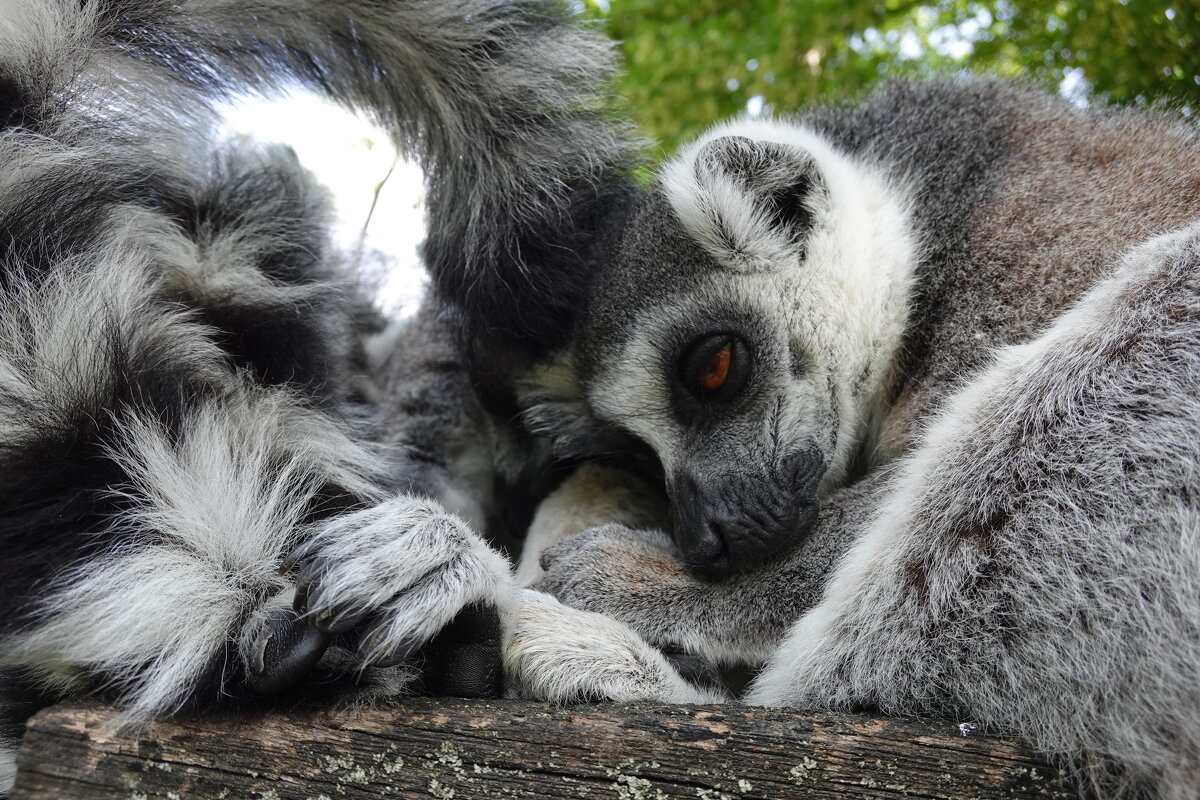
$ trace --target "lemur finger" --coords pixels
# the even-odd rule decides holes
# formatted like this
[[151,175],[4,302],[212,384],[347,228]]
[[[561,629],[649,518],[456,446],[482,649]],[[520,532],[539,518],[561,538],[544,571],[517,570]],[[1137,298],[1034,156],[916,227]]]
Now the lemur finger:
[[298,614],[303,614],[307,609],[310,592],[312,588],[312,582],[308,580],[298,580],[295,585],[292,606],[293,610]]
[[311,616],[310,623],[318,630],[333,635],[338,635],[351,632],[366,620],[370,614],[372,609],[366,606],[359,606],[348,603],[339,607],[325,608]]
[[329,635],[311,627],[302,616],[285,607],[272,608],[263,621],[260,630],[250,645],[248,656],[248,684],[253,691],[264,696],[279,693],[306,677],[324,653],[331,639]]
[[297,591],[294,607],[306,612],[316,628],[334,634],[345,633],[358,626],[390,600],[470,551],[481,543],[463,522],[428,501],[411,498],[403,498],[388,504],[389,514],[374,508],[340,518],[291,555],[286,563],[304,563],[296,578]]
[[424,642],[416,633],[396,635],[391,631],[391,623],[386,620],[381,620],[368,628],[368,632],[359,639],[358,650],[363,656],[365,665],[376,667],[386,667],[395,666],[408,660],[420,649]]
[[457,559],[397,596],[379,610],[377,615],[380,621],[360,644],[359,652],[367,663],[394,662],[398,654],[428,642],[458,616],[464,607],[474,603],[491,602],[499,589],[496,566],[487,555],[502,558],[488,551],[482,553],[469,553]]
[[315,548],[315,539],[311,539],[299,545],[289,552],[281,561],[277,571],[280,575],[284,575],[291,571],[302,561],[309,559],[313,555]]

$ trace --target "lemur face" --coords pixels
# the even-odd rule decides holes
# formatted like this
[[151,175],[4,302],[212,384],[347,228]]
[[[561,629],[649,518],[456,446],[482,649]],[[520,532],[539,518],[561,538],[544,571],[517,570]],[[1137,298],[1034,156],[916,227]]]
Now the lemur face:
[[[619,428],[651,450],[661,467],[671,507],[673,533],[689,568],[705,576],[718,577],[753,566],[801,539],[816,519],[818,496],[836,451],[837,411],[832,401],[830,375],[809,350],[790,336],[787,316],[755,300],[759,292],[746,290],[757,284],[767,296],[777,296],[780,288],[768,282],[709,279],[668,298],[651,314],[641,316],[634,335],[607,353],[596,351],[589,360],[597,368],[585,385],[588,405],[597,419]],[[594,337],[590,343],[604,342],[607,337]]]
[[588,420],[556,425],[560,440],[574,437],[575,452],[619,448],[619,434],[653,454],[661,468],[672,511],[673,534],[688,566],[699,574],[717,578],[753,567],[801,541],[815,521],[821,494],[840,483],[861,440],[881,361],[888,361],[903,322],[888,305],[884,286],[894,286],[913,258],[903,212],[881,180],[836,153],[818,137],[767,123],[737,123],[704,138],[668,167],[630,221],[615,263],[595,281],[576,358],[582,385],[576,412]]

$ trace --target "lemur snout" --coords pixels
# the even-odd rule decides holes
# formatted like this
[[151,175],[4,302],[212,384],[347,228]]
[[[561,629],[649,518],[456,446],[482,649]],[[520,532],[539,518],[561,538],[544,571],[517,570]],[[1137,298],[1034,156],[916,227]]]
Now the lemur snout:
[[816,486],[822,473],[820,456],[805,452],[785,459],[778,467],[765,470],[763,474],[742,474],[702,480],[688,473],[675,476],[670,489],[673,535],[688,569],[704,577],[718,579],[751,569],[789,550],[804,540],[817,518]]

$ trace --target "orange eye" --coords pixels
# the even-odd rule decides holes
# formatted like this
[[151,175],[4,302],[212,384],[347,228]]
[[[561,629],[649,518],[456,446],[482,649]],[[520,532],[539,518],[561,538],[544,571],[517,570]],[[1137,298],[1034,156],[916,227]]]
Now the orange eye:
[[745,340],[735,333],[721,333],[703,335],[696,340],[681,354],[678,364],[678,386],[686,392],[685,396],[709,409],[729,403],[741,395],[751,375],[752,354]]
[[711,355],[704,371],[700,377],[700,385],[707,392],[712,392],[721,388],[725,383],[729,375],[732,358],[732,343],[727,343]]

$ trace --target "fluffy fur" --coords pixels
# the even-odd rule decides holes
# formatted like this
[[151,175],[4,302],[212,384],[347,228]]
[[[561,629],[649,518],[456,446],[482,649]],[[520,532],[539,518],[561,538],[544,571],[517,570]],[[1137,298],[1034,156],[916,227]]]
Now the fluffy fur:
[[[298,83],[370,114],[426,167],[430,226],[426,250],[448,335],[469,343],[485,302],[490,325],[513,333],[487,340],[492,353],[536,349],[571,328],[571,290],[593,250],[573,246],[593,233],[632,149],[623,125],[606,118],[603,100],[610,48],[554,0],[410,0],[406,2],[74,0],[28,0],[7,4],[0,20],[0,449],[3,616],[0,622],[0,792],[12,778],[11,748],[28,713],[64,694],[104,691],[126,705],[129,720],[286,689],[322,659],[350,671],[399,658],[425,642],[464,605],[507,603],[509,567],[462,519],[441,509],[439,499],[482,524],[470,463],[425,460],[415,425],[372,426],[361,339],[374,326],[356,287],[327,240],[327,199],[287,150],[217,136],[216,101],[241,92],[269,93]],[[529,280],[533,262],[559,278],[550,297]],[[456,411],[435,420],[449,439],[458,434]],[[420,575],[388,571],[396,562],[420,566]]]
[[[1200,466],[1200,284],[1200,142],[1193,127],[1145,112],[1076,109],[1059,99],[996,81],[961,79],[894,86],[857,105],[816,110],[796,120],[740,123],[718,128],[672,163],[632,219],[615,262],[596,282],[572,362],[578,365],[578,392],[548,399],[530,414],[584,452],[587,429],[607,448],[616,427],[657,453],[674,518],[669,534],[609,525],[563,541],[544,552],[541,587],[574,607],[613,616],[656,645],[684,650],[727,664],[765,664],[745,701],[812,708],[873,707],[885,712],[951,715],[1019,736],[1074,770],[1085,793],[1108,797],[1190,798],[1199,788],[1200,551],[1196,469]],[[715,333],[741,341],[751,362],[738,394],[697,398],[688,349]],[[788,473],[787,452],[816,453],[820,478]],[[818,510],[794,517],[781,493]],[[576,687],[585,696],[605,694],[593,679]],[[720,551],[695,545],[717,532]]]
[[[723,695],[717,690],[698,688],[681,677],[662,652],[649,645],[631,629],[610,617],[569,608],[543,593],[523,589],[519,595],[505,623],[504,651],[506,672],[527,695],[554,702],[578,702],[582,700],[609,700],[627,702],[653,700],[678,703],[708,703],[722,701]],[[584,687],[596,687],[596,694],[589,694]]]
[[1128,256],[1123,266],[1032,343],[1000,351],[995,363],[949,400],[902,467],[896,484],[863,536],[832,576],[825,598],[792,629],[747,698],[749,703],[842,705],[866,701],[891,712],[949,713],[1018,732],[1040,750],[1076,766],[1085,785],[1109,796],[1193,797],[1200,763],[1200,690],[1196,678],[1200,535],[1200,511],[1192,496],[1199,477],[1200,406],[1195,401],[1200,384],[1200,225],[1157,239]]

